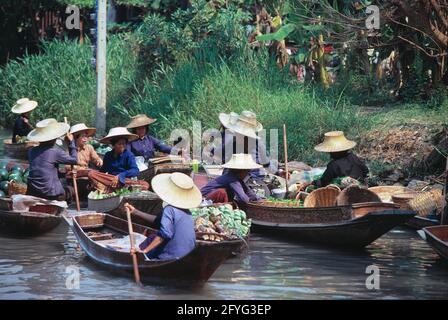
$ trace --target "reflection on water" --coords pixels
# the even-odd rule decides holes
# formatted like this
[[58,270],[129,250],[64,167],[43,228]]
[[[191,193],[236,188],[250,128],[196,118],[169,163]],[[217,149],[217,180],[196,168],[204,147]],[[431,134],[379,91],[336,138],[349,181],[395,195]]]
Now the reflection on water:
[[[351,299],[355,298],[364,299],[380,298],[384,299],[443,299],[448,297],[448,263],[444,262],[415,232],[396,228],[360,252],[348,252],[283,241],[258,235],[251,235],[250,249],[242,256],[228,260],[203,287],[194,289],[169,286],[136,286],[131,278],[120,277],[97,266],[79,249],[73,233],[64,222],[56,229],[44,236],[28,239],[14,239],[0,237],[0,299]],[[368,265],[377,265],[380,269],[380,290],[367,290],[365,284],[367,275],[365,271]],[[78,267],[80,272],[80,289],[67,289],[67,267]],[[10,134],[0,131],[0,137]],[[0,156],[2,146],[0,141]]]
[[[0,238],[0,298],[5,299],[351,299],[355,298],[366,299],[375,298],[398,299],[412,298],[429,299],[440,299],[448,297],[448,264],[444,262],[412,231],[397,229],[379,239],[365,250],[356,252],[350,252],[281,241],[258,235],[252,235],[248,252],[239,257],[228,260],[202,288],[180,288],[172,286],[155,286],[147,285],[142,288],[135,285],[132,278],[121,277],[102,269],[89,260],[78,247],[73,233],[66,224],[61,224],[57,229],[47,235],[31,239],[20,239]],[[380,290],[367,290],[365,284],[367,275],[365,271],[368,265],[376,265],[381,269]],[[79,289],[67,289],[66,282],[68,275],[66,268],[72,266],[78,267],[81,275]]]

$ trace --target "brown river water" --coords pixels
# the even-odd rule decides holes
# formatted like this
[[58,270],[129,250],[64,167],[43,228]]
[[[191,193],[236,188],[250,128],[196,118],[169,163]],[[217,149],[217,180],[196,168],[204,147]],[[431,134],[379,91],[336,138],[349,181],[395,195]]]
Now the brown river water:
[[[365,250],[351,252],[325,248],[301,243],[289,242],[256,234],[251,235],[247,252],[224,263],[204,286],[194,288],[169,285],[147,285],[140,287],[135,285],[132,278],[121,277],[97,266],[79,249],[74,235],[66,223],[62,223],[58,228],[43,236],[26,239],[0,238],[0,299],[204,299],[448,299],[448,263],[443,261],[414,231],[403,228],[396,228],[370,245]],[[379,289],[367,289],[366,284],[367,277],[366,268],[371,265],[378,266],[380,273]],[[79,287],[72,288],[68,279],[74,267],[79,269]]]

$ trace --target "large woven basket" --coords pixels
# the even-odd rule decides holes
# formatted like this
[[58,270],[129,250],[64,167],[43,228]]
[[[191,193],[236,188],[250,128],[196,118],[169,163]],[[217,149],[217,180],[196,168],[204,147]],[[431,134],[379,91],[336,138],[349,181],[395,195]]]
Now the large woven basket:
[[11,181],[8,187],[8,195],[10,196],[18,194],[26,194],[27,190],[27,184],[15,182],[16,181]]
[[412,190],[403,186],[375,186],[377,187],[372,187],[367,190],[369,190],[377,194],[383,202],[393,202],[392,197],[392,196],[396,194],[409,192]]
[[361,187],[357,185],[351,185],[342,191],[339,195],[337,199],[337,205],[342,206],[360,203],[382,202],[381,201],[380,197],[375,193],[367,189]]
[[413,199],[408,202],[408,205],[410,209],[415,211],[417,212],[419,216],[423,216],[424,217],[430,214],[435,210],[437,209],[437,205],[436,201],[435,196],[432,192],[422,192],[414,197]]
[[401,209],[410,209],[409,206],[409,202],[417,196],[419,194],[416,192],[405,192],[407,193],[402,193],[396,194],[392,196],[392,199],[394,203],[399,204]]
[[306,198],[304,202],[304,208],[330,207],[337,205],[336,204],[336,199],[340,193],[340,191],[334,188],[330,187],[331,188],[325,187],[327,188],[322,188],[312,191]]

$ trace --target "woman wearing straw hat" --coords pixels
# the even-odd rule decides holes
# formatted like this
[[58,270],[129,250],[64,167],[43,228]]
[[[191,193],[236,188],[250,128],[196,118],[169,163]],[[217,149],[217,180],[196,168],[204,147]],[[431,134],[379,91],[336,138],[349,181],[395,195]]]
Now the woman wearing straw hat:
[[138,136],[138,138],[134,140],[129,142],[127,146],[127,150],[131,152],[136,156],[140,156],[144,157],[146,161],[154,157],[155,150],[161,152],[171,154],[172,148],[164,144],[159,140],[149,134],[149,125],[155,122],[156,120],[149,117],[144,114],[140,114],[133,117],[130,123],[126,127]]
[[[151,184],[153,190],[164,202],[164,207],[161,218],[159,231],[155,234],[149,237],[139,246],[141,251],[150,259],[158,259],[163,260],[178,259],[184,256],[194,249],[195,245],[195,236],[194,223],[189,210],[198,207],[202,201],[202,197],[201,193],[190,177],[182,173],[177,172],[169,174],[161,174],[157,175],[152,179]],[[135,212],[135,208],[128,204],[126,206],[130,209],[131,213]]]
[[92,145],[87,144],[89,137],[92,137],[96,132],[96,128],[87,127],[84,123],[80,123],[72,126],[69,132],[73,135],[77,149],[78,164],[74,169],[88,169],[92,165],[99,168],[103,165],[103,162],[99,155],[96,152]]
[[[250,111],[243,111],[240,115],[234,112],[229,114],[223,113],[219,113],[219,120],[221,124],[221,136],[222,142],[220,156],[216,149],[212,149],[211,154],[217,163],[225,163],[229,161],[233,154],[242,152],[243,153],[250,154],[255,161],[264,167],[268,167],[271,163],[269,158],[267,155],[266,147],[264,143],[257,134],[264,128],[261,123],[257,121],[256,114]],[[255,178],[261,174],[259,169],[254,170],[251,170],[250,175]]]
[[228,170],[222,175],[211,181],[201,189],[201,193],[207,200],[211,200],[215,203],[222,203],[231,201],[235,201],[242,207],[250,201],[258,201],[260,199],[255,193],[244,181],[251,170],[261,168],[261,165],[257,164],[249,154],[234,154],[229,162],[228,162],[222,166]]
[[[330,154],[331,160],[328,164],[326,170],[320,179],[310,183],[318,187],[324,187],[332,183],[333,179],[344,177],[350,177],[358,180],[366,178],[369,172],[369,170],[363,161],[362,161],[354,154],[350,150],[356,146],[356,142],[347,139],[342,131],[334,131],[325,133],[324,142],[316,146],[314,150],[321,152],[325,152]],[[302,188],[307,186],[303,185]]]
[[36,108],[38,104],[36,101],[32,101],[27,98],[22,98],[15,103],[17,104],[12,107],[11,112],[19,115],[19,117],[15,120],[13,129],[12,138],[12,143],[17,143],[17,137],[26,137],[33,129],[32,125],[29,122],[29,118],[32,110]]
[[134,154],[126,149],[128,142],[137,139],[137,135],[130,133],[125,127],[115,127],[110,130],[107,136],[100,140],[101,143],[106,144],[111,144],[113,149],[105,154],[103,160],[103,164],[100,171],[106,173],[116,176],[114,181],[112,181],[111,186],[112,188],[116,188],[120,186],[124,186],[126,182],[126,178],[133,178],[139,176],[139,170],[136,163]]
[[[70,126],[65,123],[60,123],[53,119],[46,119],[36,123],[36,129],[32,130],[27,136],[28,140],[39,142],[39,146],[30,149],[29,154],[30,169],[27,184],[27,194],[51,200],[64,200],[68,201],[72,198],[70,188],[64,188],[58,176],[58,168],[59,164],[77,165],[77,152],[73,137],[69,132]],[[69,143],[69,155],[60,148],[55,147],[56,139],[65,135]]]

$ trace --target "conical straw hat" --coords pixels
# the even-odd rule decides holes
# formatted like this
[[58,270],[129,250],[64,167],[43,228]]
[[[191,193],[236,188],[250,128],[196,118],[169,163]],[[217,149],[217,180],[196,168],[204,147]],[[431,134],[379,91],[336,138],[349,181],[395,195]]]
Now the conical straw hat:
[[16,105],[14,105],[10,111],[16,114],[21,114],[29,112],[33,110],[37,107],[38,103],[35,101],[30,100],[28,98],[24,98],[17,100]]
[[260,165],[255,162],[250,154],[233,154],[231,159],[221,167],[231,169],[249,170],[256,169],[263,167]]
[[79,124],[73,125],[70,130],[70,133],[73,134],[78,134],[82,132],[84,132],[89,136],[93,136],[96,132],[96,128],[92,128],[88,127],[83,123],[81,123]]
[[332,153],[333,152],[339,152],[349,150],[356,146],[356,142],[348,140],[344,135],[343,131],[334,131],[325,133],[324,142],[314,147],[316,151]]
[[219,119],[222,125],[226,128],[230,130],[245,136],[253,138],[258,139],[257,133],[263,129],[263,125],[256,120],[256,114],[250,111],[243,111],[240,116],[234,112],[229,113],[231,114],[221,113],[219,115]]
[[70,127],[67,123],[60,123],[55,119],[51,118],[47,119],[41,121],[36,124],[36,129],[33,130],[28,134],[27,139],[31,141],[41,142],[50,141],[58,138],[64,135],[69,131]]
[[135,128],[149,125],[155,122],[157,120],[152,118],[151,118],[144,114],[140,114],[133,117],[132,117],[131,121],[126,127],[129,129],[131,129]]
[[190,209],[198,207],[202,201],[202,194],[191,178],[186,174],[178,172],[159,174],[152,179],[151,184],[153,191],[165,202],[175,207],[183,209]]
[[108,135],[101,139],[100,142],[104,144],[109,144],[113,138],[125,138],[129,141],[135,140],[138,136],[129,132],[126,127],[116,127],[110,129]]

